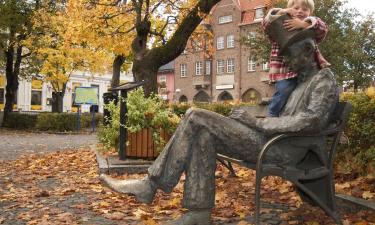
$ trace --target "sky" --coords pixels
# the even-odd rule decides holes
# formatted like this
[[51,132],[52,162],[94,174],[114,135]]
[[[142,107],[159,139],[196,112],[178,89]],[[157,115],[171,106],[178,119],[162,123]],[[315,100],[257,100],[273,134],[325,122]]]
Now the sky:
[[375,13],[375,1],[373,0],[347,0],[347,4],[346,5],[351,8],[356,8],[362,15],[366,15],[369,13]]

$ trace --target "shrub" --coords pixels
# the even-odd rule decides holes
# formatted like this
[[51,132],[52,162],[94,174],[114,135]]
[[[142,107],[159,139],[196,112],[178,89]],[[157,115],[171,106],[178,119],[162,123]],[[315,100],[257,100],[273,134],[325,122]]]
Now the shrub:
[[118,146],[119,139],[120,119],[120,104],[121,100],[120,99],[116,105],[114,100],[108,104],[104,105],[104,108],[108,110],[110,115],[112,115],[108,118],[103,118],[109,121],[108,122],[107,125],[104,125],[98,128],[98,137],[99,141],[103,144],[106,150],[109,150]]
[[[45,112],[34,114],[19,113],[13,112],[15,113],[10,113],[5,124],[5,127],[13,128],[18,129],[30,129],[44,131],[56,131],[61,132],[72,131],[76,131],[77,127],[77,115],[72,113],[55,113]],[[90,128],[91,126],[92,114],[86,113],[80,116],[80,128]],[[96,127],[100,124],[103,119],[101,114],[95,114]]]
[[[83,128],[88,128],[92,127],[92,113],[84,113],[80,115],[80,127]],[[95,113],[95,117],[94,118],[96,127],[103,123],[103,115],[100,113]]]
[[77,119],[76,114],[68,113],[40,113],[37,120],[36,129],[43,131],[60,131],[58,132],[72,131],[76,130],[77,127],[76,122],[77,124]]
[[[370,87],[366,92],[356,93],[345,93],[341,95],[341,100],[351,102],[353,109],[347,125],[344,131],[349,140],[349,144],[340,146],[339,153],[339,157],[341,158],[350,160],[351,170],[360,170],[356,172],[364,172],[368,169],[375,169],[375,98],[374,89]],[[355,159],[353,163],[352,156]]]
[[6,121],[4,125],[5,127],[17,129],[34,129],[37,121],[37,114],[28,114],[20,113],[12,112],[14,113],[9,113]]
[[177,116],[182,117],[191,106],[190,104],[186,103],[181,103],[177,104],[172,104],[170,105],[171,109],[172,110],[174,114],[179,115]]
[[178,116],[172,112],[172,110],[166,105],[162,99],[155,95],[145,98],[143,89],[140,88],[129,93],[127,100],[127,120],[125,125],[120,125],[120,101],[116,106],[113,101],[104,106],[109,111],[112,116],[109,118],[108,125],[104,125],[98,132],[99,139],[104,145],[107,150],[118,147],[119,126],[126,126],[129,132],[135,133],[145,128],[149,128],[151,129],[154,142],[159,151],[163,145],[164,146],[165,142],[160,135],[160,128],[170,134],[174,132],[180,120]]
[[134,133],[139,131],[145,128],[150,128],[152,132],[153,139],[156,146],[157,150],[161,150],[165,143],[164,139],[160,135],[160,129],[162,129],[168,133],[168,134],[172,134],[175,130],[180,120],[180,119],[168,106],[161,98],[154,94],[147,98],[144,96],[144,92],[142,88],[140,88],[130,93],[127,99],[127,104],[128,112],[127,117],[126,126],[129,131]]

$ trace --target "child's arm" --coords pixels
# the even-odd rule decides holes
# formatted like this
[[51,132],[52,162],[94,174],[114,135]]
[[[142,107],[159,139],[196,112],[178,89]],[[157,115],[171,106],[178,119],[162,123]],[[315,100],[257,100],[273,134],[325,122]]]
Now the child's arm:
[[327,25],[321,19],[317,17],[307,17],[304,21],[310,24],[306,29],[313,29],[315,33],[316,37],[315,38],[317,43],[320,43],[325,37],[327,35],[328,29]]
[[270,9],[264,18],[262,22],[262,26],[264,30],[268,25],[271,22],[276,19],[281,15],[277,13],[283,9],[281,8],[273,8],[271,9]]

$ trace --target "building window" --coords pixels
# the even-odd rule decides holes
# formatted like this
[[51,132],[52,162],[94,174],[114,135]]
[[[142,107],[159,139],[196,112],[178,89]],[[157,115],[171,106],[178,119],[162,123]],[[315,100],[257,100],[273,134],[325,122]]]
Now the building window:
[[262,70],[267,71],[269,68],[269,64],[267,60],[264,60],[262,64]]
[[234,62],[234,58],[231,58],[227,59],[227,73],[231,73],[230,74],[234,73],[234,69],[235,67]]
[[194,51],[198,51],[202,50],[202,43],[201,42],[192,40],[191,45],[192,43],[192,47]]
[[211,61],[207,60],[205,63],[205,73],[206,75],[210,75],[211,73]]
[[160,75],[159,78],[159,83],[165,82],[166,84],[167,79],[166,75]]
[[256,38],[256,32],[252,31],[251,30],[248,34],[248,39],[251,40]]
[[225,15],[227,16],[223,16],[219,17],[219,24],[221,24],[228,23],[233,21],[233,19],[232,15]]
[[42,91],[40,90],[32,90],[31,93],[31,105],[41,105],[42,101]]
[[0,88],[0,104],[4,104],[5,100],[4,99],[4,92],[5,94],[4,88]]
[[222,35],[221,37],[217,37],[217,49],[224,49],[224,38]]
[[250,72],[255,71],[255,67],[256,65],[255,61],[253,57],[249,57],[248,60],[248,71]]
[[42,89],[43,81],[35,79],[36,80],[32,80],[31,85],[32,90],[31,93],[31,110],[41,110],[42,108]]
[[264,17],[264,8],[262,7],[258,8],[256,8],[255,11],[255,19],[260,19]]
[[203,73],[202,74],[203,66],[203,62],[201,61],[197,61],[195,64],[196,73],[194,74],[198,75],[202,75]]
[[217,60],[217,74],[223,74],[224,72],[224,60]]
[[228,35],[227,38],[227,48],[234,48],[235,43],[234,39],[234,35]]
[[181,64],[180,67],[180,76],[183,77],[187,77],[187,65],[185,64]]

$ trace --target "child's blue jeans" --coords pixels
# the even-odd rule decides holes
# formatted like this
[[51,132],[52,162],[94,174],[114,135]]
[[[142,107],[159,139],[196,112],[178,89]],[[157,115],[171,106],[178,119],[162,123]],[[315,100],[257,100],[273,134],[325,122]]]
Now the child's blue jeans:
[[297,77],[283,80],[276,81],[275,87],[276,91],[273,96],[269,105],[268,112],[268,116],[273,117],[278,117],[287,101],[289,96],[295,88],[297,84]]

